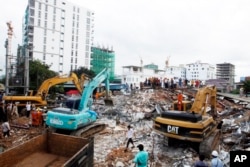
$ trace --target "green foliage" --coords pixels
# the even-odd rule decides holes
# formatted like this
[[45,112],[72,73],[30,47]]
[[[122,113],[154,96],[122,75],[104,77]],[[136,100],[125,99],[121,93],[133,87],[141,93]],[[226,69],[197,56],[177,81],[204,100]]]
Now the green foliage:
[[244,81],[243,84],[243,86],[245,93],[249,93],[250,91],[250,81]]
[[51,78],[58,75],[57,73],[51,70],[49,70],[49,66],[45,64],[38,60],[32,60],[34,61],[30,61],[29,66],[30,85],[30,90],[38,90],[38,89],[44,80]]
[[230,93],[235,94],[239,94],[239,89],[235,89],[230,92]]
[[81,78],[79,77],[83,74],[90,78],[96,77],[94,76],[96,75],[95,72],[84,67],[79,67],[78,69],[71,71],[75,73],[76,73],[79,78]]

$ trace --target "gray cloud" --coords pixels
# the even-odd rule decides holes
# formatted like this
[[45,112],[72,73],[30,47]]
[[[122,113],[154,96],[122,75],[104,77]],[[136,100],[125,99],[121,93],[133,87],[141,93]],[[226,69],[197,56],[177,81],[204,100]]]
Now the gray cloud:
[[[141,56],[145,64],[150,63],[158,64],[162,69],[167,58],[170,55],[170,65],[176,65],[194,62],[200,60],[204,63],[209,63],[213,64],[227,62],[234,64],[236,67],[237,82],[240,76],[249,76],[248,69],[250,63],[249,59],[250,33],[249,29],[250,25],[250,1],[246,0],[186,0],[125,0],[67,0],[73,3],[75,3],[92,10],[95,12],[95,43],[106,46],[113,47],[116,54],[116,69],[120,74],[122,65],[139,65]],[[25,10],[25,5],[22,3],[27,3],[27,1],[13,0],[5,1],[5,6],[1,12],[7,16],[1,16],[0,20],[13,20],[15,24],[15,29],[18,33],[21,32],[21,20]],[[7,27],[1,23],[0,26],[1,32],[7,32]],[[1,35],[0,46],[3,46],[3,35]],[[22,34],[16,34],[20,39]],[[17,4],[13,8],[12,4]],[[1,57],[3,52],[1,48]]]

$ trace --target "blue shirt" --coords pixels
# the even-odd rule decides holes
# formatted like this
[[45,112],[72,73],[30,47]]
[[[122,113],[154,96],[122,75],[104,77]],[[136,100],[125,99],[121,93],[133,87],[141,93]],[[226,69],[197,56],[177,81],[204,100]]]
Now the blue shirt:
[[141,151],[137,153],[133,161],[134,162],[136,163],[136,167],[147,167],[148,156],[148,152],[144,151]]
[[194,166],[195,167],[208,167],[208,165],[204,162],[199,160],[199,161],[196,162]]
[[223,165],[222,161],[218,158],[213,158],[211,162],[211,167],[223,167]]

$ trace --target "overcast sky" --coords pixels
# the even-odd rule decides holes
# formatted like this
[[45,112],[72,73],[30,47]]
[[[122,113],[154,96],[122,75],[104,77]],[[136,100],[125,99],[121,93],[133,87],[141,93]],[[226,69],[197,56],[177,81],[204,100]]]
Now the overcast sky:
[[[95,15],[95,26],[94,43],[103,46],[108,47],[112,46],[116,56],[116,72],[121,74],[122,66],[127,65],[139,65],[141,57],[144,64],[154,63],[163,69],[165,64],[164,62],[169,58],[169,66],[176,66],[183,64],[193,63],[197,61],[214,65],[225,62],[235,64],[237,82],[241,76],[250,76],[250,0],[148,0],[68,0],[68,1],[89,9],[94,11]],[[15,56],[17,44],[21,44],[22,36],[22,19],[28,0],[9,0],[3,2],[0,8],[0,69],[5,68],[5,52],[4,43],[7,36],[7,21],[12,21],[14,32],[12,52]]]

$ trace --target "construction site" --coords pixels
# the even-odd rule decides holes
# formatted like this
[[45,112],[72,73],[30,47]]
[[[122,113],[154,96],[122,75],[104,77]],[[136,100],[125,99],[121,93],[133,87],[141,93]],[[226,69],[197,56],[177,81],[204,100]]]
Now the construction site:
[[[142,144],[149,155],[147,163],[149,167],[178,167],[182,166],[192,167],[202,153],[205,157],[205,162],[211,167],[211,152],[216,149],[225,167],[230,167],[230,151],[250,151],[250,97],[217,92],[216,86],[208,84],[197,87],[185,85],[178,87],[165,88],[158,85],[153,85],[137,88],[123,88],[111,92],[109,80],[110,74],[108,69],[104,68],[96,69],[99,73],[93,78],[89,79],[83,74],[79,79],[73,72],[68,76],[58,76],[46,80],[45,79],[34,95],[29,89],[29,54],[31,50],[27,45],[23,68],[17,68],[17,57],[11,55],[11,39],[13,35],[13,26],[8,21],[8,39],[6,43],[6,82],[2,89],[5,94],[1,96],[1,123],[8,122],[10,126],[9,135],[0,134],[0,167],[15,167],[19,166],[26,167],[58,167],[62,166],[73,167],[77,166],[100,167],[135,167],[133,160],[138,151],[138,147],[126,147],[128,139],[126,135],[129,125],[134,131],[133,141],[135,146]],[[65,95],[55,100],[53,104],[49,103],[51,99],[47,98],[51,86],[64,83],[69,81],[73,82],[78,94],[74,96]],[[18,86],[24,89],[25,95],[11,95],[8,90]],[[16,112],[8,111],[8,104],[11,104],[11,108],[17,107]],[[15,76],[20,71],[24,74],[20,79]],[[105,84],[105,89],[100,88],[100,84]],[[97,49],[96,53],[103,52]],[[112,58],[113,51],[109,54]],[[4,131],[2,125],[0,131]]]
[[[165,114],[172,111],[173,113],[179,111],[178,106],[178,94],[183,94],[182,109],[188,107],[188,101],[192,101],[193,107],[201,105],[200,109],[206,107],[205,113],[198,113],[204,117],[211,118],[210,114],[213,115],[215,126],[220,122],[223,121],[217,141],[213,146],[209,145],[208,150],[217,149],[221,159],[227,167],[229,164],[229,152],[233,150],[249,150],[249,137],[250,133],[249,124],[249,115],[250,117],[249,105],[250,99],[246,97],[242,97],[225,95],[210,94],[211,99],[206,106],[195,98],[199,89],[182,89],[178,90],[158,89],[146,89],[142,90],[135,90],[131,92],[117,91],[112,95],[113,105],[106,106],[104,102],[104,98],[100,98],[95,101],[92,106],[92,110],[98,113],[98,118],[95,123],[105,124],[105,128],[99,131],[93,130],[87,134],[82,134],[80,138],[93,139],[93,149],[92,158],[88,149],[88,160],[93,159],[93,164],[89,166],[101,167],[112,166],[117,167],[134,166],[133,159],[138,150],[137,148],[131,148],[126,152],[124,152],[126,145],[126,136],[127,126],[131,125],[135,132],[134,145],[143,144],[146,150],[149,154],[148,166],[154,167],[165,166],[176,166],[180,165],[191,166],[198,159],[199,151],[190,142],[200,143],[197,137],[197,141],[192,137],[189,141],[187,132],[183,133],[182,122],[187,126],[192,122],[199,122],[205,119],[195,121],[185,117],[180,121],[172,115],[169,119],[173,119],[172,124],[176,122],[179,127],[179,133],[173,129],[169,131],[164,131],[164,128],[158,128],[160,123],[164,123]],[[10,132],[11,136],[7,138],[1,138],[0,143],[1,152],[0,157],[0,162],[1,166],[10,166],[4,162],[10,162],[8,159],[17,163],[24,164],[28,162],[27,157],[32,157],[32,162],[39,162],[43,154],[48,164],[41,164],[41,166],[61,166],[71,158],[73,154],[64,155],[56,153],[50,152],[49,156],[44,154],[44,151],[34,150],[30,150],[28,146],[23,147],[26,143],[50,130],[45,124],[32,125],[32,120],[24,116],[12,120],[10,124],[11,128]],[[78,142],[70,143],[72,140],[65,139],[63,142],[57,142],[58,147],[69,149],[70,144],[72,148]],[[18,156],[4,156],[19,146],[23,149],[19,152]],[[209,156],[204,160],[209,164],[211,160]],[[199,97],[201,101],[204,95],[201,91]],[[179,138],[173,135],[173,134],[180,134]],[[25,153],[23,159],[18,157]],[[212,101],[215,102],[215,106],[211,105]],[[214,113],[210,112],[214,106]],[[181,139],[183,135],[187,139]],[[33,146],[37,145],[36,141]],[[34,153],[38,154],[35,157]],[[206,88],[199,88],[203,90]],[[180,111],[183,113],[187,111]],[[52,161],[58,163],[51,163]],[[80,148],[84,146],[78,146]]]

